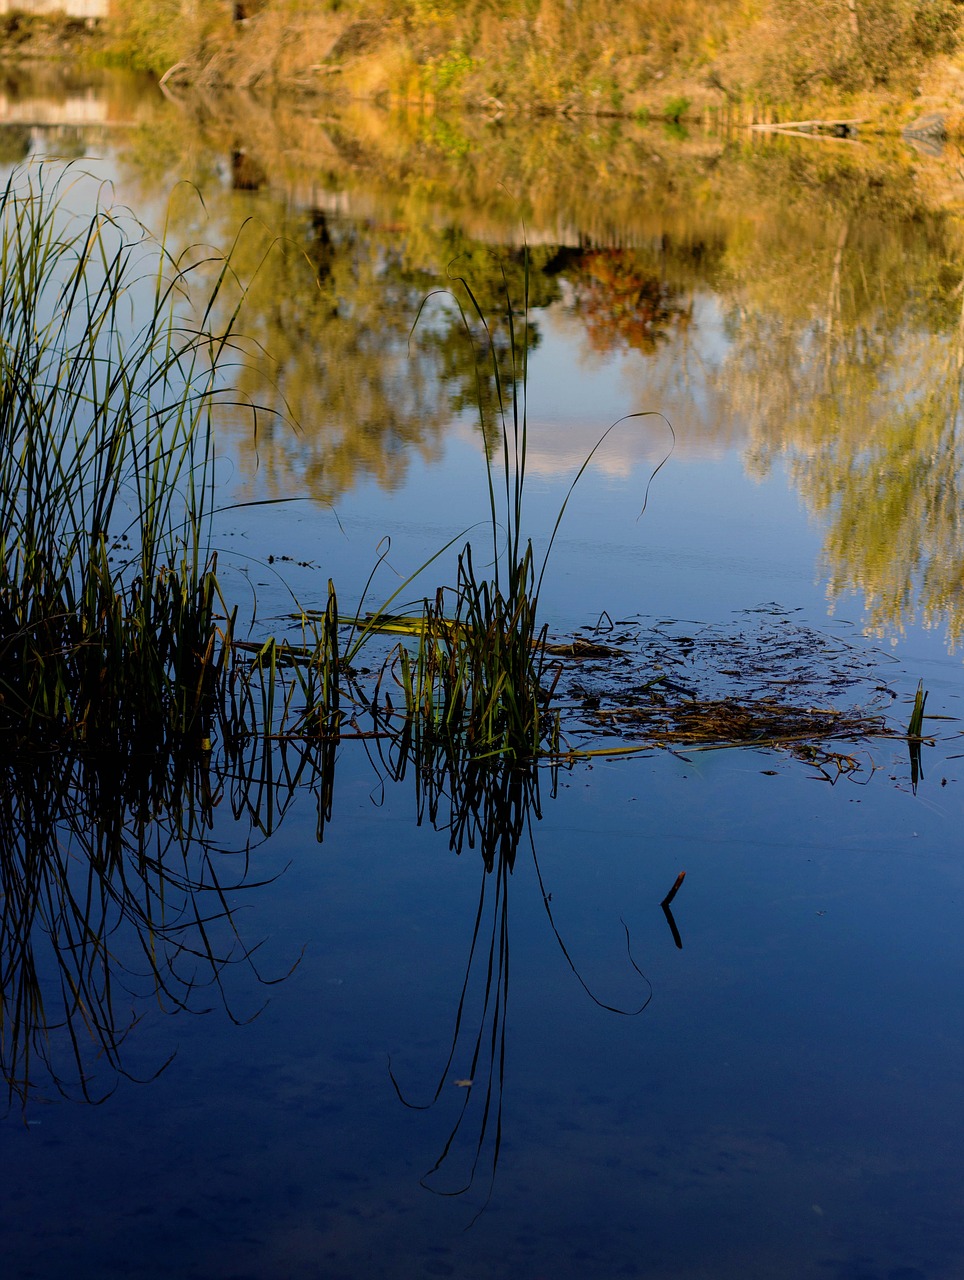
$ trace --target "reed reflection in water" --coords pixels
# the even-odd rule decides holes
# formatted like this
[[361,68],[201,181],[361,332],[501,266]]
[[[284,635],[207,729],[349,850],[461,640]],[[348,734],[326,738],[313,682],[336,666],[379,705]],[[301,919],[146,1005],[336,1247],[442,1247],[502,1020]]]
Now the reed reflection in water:
[[[268,881],[259,874],[257,850],[277,826],[300,786],[310,787],[318,774],[303,751],[295,775],[286,768],[286,750],[278,747],[269,768],[261,751],[245,766],[240,758],[188,748],[174,754],[145,742],[135,753],[92,753],[80,747],[39,754],[23,752],[3,760],[0,793],[0,1023],[2,1030],[2,1069],[10,1103],[22,1108],[51,1090],[86,1102],[102,1102],[130,1072],[124,1064],[127,1042],[152,1006],[167,1015],[220,1011],[237,1024],[256,1016],[266,997],[264,989],[284,980],[298,960],[297,947],[284,968],[259,965],[260,935],[247,936],[237,922],[238,908],[255,902]],[[157,1062],[156,1075],[171,1058]]]
[[[258,924],[239,925],[239,909],[257,922],[259,897],[283,872],[261,872],[263,842],[279,833],[291,806],[316,796],[319,842],[332,819],[337,757],[323,742],[251,740],[243,752],[151,751],[113,757],[76,750],[5,760],[0,799],[0,944],[2,1068],[10,1105],[26,1114],[53,1095],[93,1104],[104,1103],[123,1081],[148,1086],[171,1064],[174,1048],[145,1076],[129,1069],[129,1057],[144,1062],[137,1044],[139,1023],[161,1017],[214,1014],[240,1026],[259,1016],[274,986],[292,976],[301,950],[294,944],[287,970],[260,963]],[[442,1197],[468,1194],[482,1176],[486,1193],[473,1212],[483,1212],[495,1188],[504,1128],[503,1098],[509,1041],[511,884],[520,849],[531,862],[550,932],[587,998],[612,1014],[635,1017],[649,1005],[653,988],[633,957],[626,925],[627,963],[643,983],[643,1000],[632,1009],[608,1002],[589,986],[553,917],[551,886],[545,884],[536,853],[542,782],[548,778],[554,795],[559,769],[461,760],[413,752],[412,735],[385,727],[366,737],[373,788],[414,788],[413,821],[445,832],[451,853],[478,855],[481,875],[475,919],[464,921],[468,940],[464,973],[437,1082],[428,1102],[417,1100],[418,1086],[388,1060],[387,1075],[406,1109],[444,1107],[457,1089],[461,1100],[436,1161],[420,1182]]]
[[[379,760],[397,782],[410,770],[418,779],[418,822],[428,814],[433,825],[447,831],[452,852],[478,849],[484,867],[463,977],[455,1008],[448,1051],[428,1102],[417,1101],[412,1082],[404,1083],[389,1061],[389,1071],[397,1096],[407,1109],[428,1111],[440,1104],[455,1117],[435,1162],[421,1177],[420,1184],[443,1198],[467,1195],[482,1172],[488,1188],[474,1216],[483,1213],[494,1192],[503,1136],[503,1107],[507,1056],[511,1051],[507,1038],[510,985],[510,887],[520,850],[531,860],[549,926],[563,958],[590,1001],[616,1015],[634,1017],[645,1011],[653,996],[651,984],[632,956],[629,928],[624,924],[629,965],[643,982],[645,995],[637,1008],[623,1008],[602,999],[587,986],[554,921],[551,892],[543,881],[536,850],[536,829],[541,816],[540,783],[548,774],[554,795],[559,767],[466,761],[452,768],[452,757],[430,752],[414,753],[410,736],[400,734],[390,749],[380,751]],[[461,1102],[445,1108],[454,1090],[461,1091]]]

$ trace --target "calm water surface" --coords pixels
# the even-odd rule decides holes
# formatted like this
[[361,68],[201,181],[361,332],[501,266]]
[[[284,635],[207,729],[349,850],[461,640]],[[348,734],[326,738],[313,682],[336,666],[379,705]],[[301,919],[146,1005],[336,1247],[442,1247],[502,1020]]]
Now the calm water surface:
[[[838,776],[786,755],[740,750],[651,754],[542,775],[516,850],[487,871],[477,848],[453,853],[443,819],[418,823],[415,791],[348,743],[337,760],[331,814],[319,843],[318,788],[278,789],[275,815],[227,784],[203,842],[185,854],[176,901],[224,895],[209,929],[216,981],[193,926],[166,939],[171,985],[157,996],[137,930],[120,920],[108,938],[115,1018],[127,1033],[113,1060],[53,1025],[24,1110],[14,1102],[2,1126],[0,1220],[5,1275],[21,1277],[650,1277],[654,1280],[952,1280],[964,1274],[964,1034],[960,738],[954,719],[936,722],[916,791],[902,742],[853,747],[860,771]],[[793,666],[768,640],[778,623],[827,638],[828,688],[845,645],[868,673],[859,691],[904,722],[919,677],[935,713],[960,715],[963,543],[960,481],[962,225],[934,202],[954,186],[940,159],[861,146],[760,144],[598,125],[470,121],[164,98],[131,82],[24,84],[4,87],[3,161],[72,155],[178,249],[202,242],[228,248],[249,293],[241,326],[252,340],[237,373],[238,396],[286,414],[229,413],[218,430],[225,503],[294,499],[224,512],[215,533],[225,584],[243,603],[257,595],[261,628],[292,606],[322,604],[331,575],[348,610],[391,536],[368,600],[376,604],[440,547],[486,518],[485,455],[498,449],[479,427],[477,370],[455,306],[429,293],[463,273],[488,316],[497,316],[503,278],[520,297],[522,225],[530,248],[527,523],[543,549],[573,476],[611,422],[649,410],[612,430],[580,480],[552,551],[543,608],[559,634],[608,616],[643,643],[654,627],[696,639],[688,670],[699,667],[701,634],[748,637],[792,689]],[[51,1025],[72,1002],[52,961],[39,978]],[[4,1047],[10,1061],[17,949],[6,957]],[[406,596],[451,579],[454,552],[433,564]],[[673,905],[679,948],[659,904],[681,869],[688,875]]]

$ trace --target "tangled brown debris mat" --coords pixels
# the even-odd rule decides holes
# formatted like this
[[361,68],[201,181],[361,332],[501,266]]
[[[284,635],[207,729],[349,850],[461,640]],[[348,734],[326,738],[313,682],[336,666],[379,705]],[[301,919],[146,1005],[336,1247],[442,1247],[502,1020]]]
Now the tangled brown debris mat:
[[897,696],[881,678],[880,667],[894,660],[859,643],[853,629],[840,624],[840,634],[817,631],[773,604],[736,614],[731,622],[708,625],[642,616],[613,623],[605,618],[597,627],[550,651],[579,662],[565,662],[556,698],[565,707],[564,728],[572,746],[591,750],[603,738],[608,746],[701,747],[754,746],[789,750],[812,761],[834,760],[840,769],[850,757],[828,746],[833,741],[859,742],[873,738],[902,736],[904,731],[888,724],[884,712]]

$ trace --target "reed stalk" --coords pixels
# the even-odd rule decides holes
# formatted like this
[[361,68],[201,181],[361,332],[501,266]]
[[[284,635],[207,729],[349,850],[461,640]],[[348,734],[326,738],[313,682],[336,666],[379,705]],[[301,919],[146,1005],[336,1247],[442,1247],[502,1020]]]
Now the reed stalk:
[[927,693],[924,689],[922,680],[919,680],[907,730],[907,738],[912,739],[918,739],[922,738],[924,715]]
[[455,585],[425,600],[415,653],[400,645],[396,675],[403,690],[416,753],[423,754],[442,744],[455,761],[494,758],[507,762],[531,760],[551,741],[553,720],[546,715],[546,628],[538,622],[538,599],[544,565],[537,575],[531,541],[524,533],[524,499],[528,437],[526,411],[528,332],[529,264],[526,252],[522,303],[518,312],[503,272],[503,318],[507,332],[508,367],[504,375],[493,330],[467,280],[457,278],[468,304],[456,298],[467,334],[472,335],[472,319],[484,334],[482,359],[476,361],[477,405],[483,439],[501,439],[501,464],[487,463],[491,558],[485,574],[479,572],[471,543],[467,543],[459,557]]

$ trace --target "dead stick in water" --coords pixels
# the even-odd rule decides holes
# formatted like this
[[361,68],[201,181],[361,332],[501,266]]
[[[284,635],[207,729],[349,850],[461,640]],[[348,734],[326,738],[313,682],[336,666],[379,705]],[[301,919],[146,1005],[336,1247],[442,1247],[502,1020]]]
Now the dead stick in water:
[[664,908],[668,908],[679,890],[685,878],[687,872],[681,871],[674,884],[666,896],[662,901],[661,906]]
[[840,128],[850,129],[866,122],[866,118],[850,118],[846,119],[814,119],[798,121],[772,122],[765,122],[753,123],[750,127],[754,132],[774,132],[791,131],[799,133],[813,134],[821,130]]

